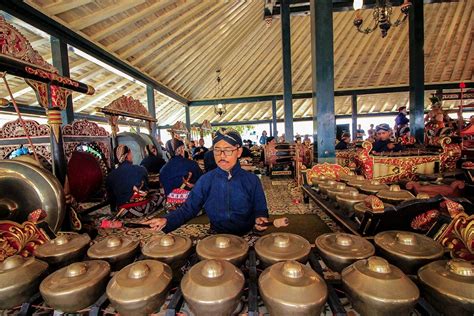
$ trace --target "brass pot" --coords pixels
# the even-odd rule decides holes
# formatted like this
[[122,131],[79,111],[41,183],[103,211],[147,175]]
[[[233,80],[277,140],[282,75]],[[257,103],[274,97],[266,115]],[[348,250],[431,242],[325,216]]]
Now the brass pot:
[[66,313],[76,312],[93,304],[105,291],[110,271],[110,266],[108,262],[101,260],[92,260],[90,261],[77,262],[65,267],[61,268],[44,279],[40,286],[40,292],[47,305],[55,309]]
[[321,194],[326,195],[327,195],[327,190],[330,188],[337,187],[335,186],[339,183],[337,181],[333,180],[328,180],[325,182],[318,185]]
[[184,264],[192,249],[192,242],[189,237],[169,234],[167,235],[160,236],[151,240],[142,247],[141,251],[146,258],[158,260],[167,264],[171,267],[173,271],[174,276]]
[[316,238],[315,245],[318,252],[328,267],[337,272],[341,272],[344,268],[357,261],[363,259],[365,259],[375,254],[375,247],[370,242],[363,238],[355,235],[340,233],[330,233],[324,234]]
[[408,200],[414,199],[415,197],[412,193],[406,190],[400,189],[400,186],[395,184],[390,186],[388,190],[381,190],[375,195],[378,197],[385,203],[390,203],[394,205],[397,205],[402,202]]
[[289,233],[272,233],[259,238],[255,244],[255,250],[262,263],[265,267],[281,261],[292,260],[298,261],[302,263],[306,263],[311,249],[310,243],[304,238],[298,235]]
[[197,243],[196,250],[198,256],[201,260],[220,259],[229,261],[238,267],[242,264],[246,257],[249,249],[248,243],[242,238],[234,235],[226,234],[215,235],[209,236],[201,240]]
[[388,190],[389,188],[389,186],[383,183],[382,183],[378,180],[371,180],[370,182],[363,185],[360,188],[361,193],[363,193],[369,195],[374,195],[380,191],[383,190]]
[[66,210],[65,197],[62,185],[52,173],[45,169],[26,162],[9,160],[0,160],[0,219],[5,220],[10,220],[21,223],[27,220],[30,212],[37,209],[42,209],[46,211],[47,215],[45,220],[54,232],[58,231],[62,224]]
[[365,179],[365,177],[361,175],[357,175],[355,179],[353,179],[347,183],[348,185],[359,189],[361,186],[366,184],[369,183],[370,180]]
[[287,261],[274,264],[263,271],[259,278],[258,282],[261,296],[270,315],[277,316],[296,315],[294,316],[313,315],[320,315],[323,307],[327,299],[327,287],[325,281],[315,272],[310,268],[296,261]]
[[53,270],[59,268],[63,267],[71,263],[82,260],[86,253],[91,240],[88,234],[83,234],[82,235],[76,234],[65,235],[60,235],[54,239],[47,242],[36,249],[34,254],[38,258],[47,262]]
[[14,255],[5,259],[4,261],[0,263],[0,309],[9,309],[19,305],[27,301],[37,292],[42,277],[48,268],[48,264],[40,260],[33,258],[24,258],[18,255]]
[[344,183],[338,182],[335,187],[328,188],[327,190],[327,194],[330,200],[336,201],[336,196],[338,193],[351,192],[358,192],[357,189],[353,188],[354,187],[349,187]]
[[457,259],[452,260],[444,260],[433,262],[422,267],[418,272],[418,277],[421,284],[421,290],[428,301],[438,310],[447,315],[455,315],[466,316],[474,314],[474,266],[472,262],[464,261]]
[[319,175],[312,177],[312,179],[311,179],[313,187],[316,187],[314,188],[319,189],[319,185],[324,183],[328,181],[329,180],[335,180],[334,178],[330,178],[324,175]]
[[126,237],[108,236],[101,241],[93,245],[88,249],[87,254],[89,258],[94,259],[98,259],[105,260],[110,263],[112,271],[117,271],[134,261],[139,245],[139,241],[134,241]]
[[120,315],[148,315],[159,309],[163,304],[166,298],[167,292],[172,279],[172,270],[167,264],[154,260],[143,260],[132,263],[115,274],[108,284],[106,290],[107,295],[112,305]]
[[223,316],[232,315],[238,306],[245,281],[243,274],[239,269],[229,262],[224,260],[204,260],[193,266],[184,276],[181,282],[181,289],[187,304],[195,315],[210,315]]
[[342,174],[339,176],[339,180],[342,182],[347,183],[353,180],[356,180],[357,178],[357,174],[356,174],[352,171],[347,174]]
[[[364,203],[366,202],[355,203],[354,208],[355,215],[358,219],[362,220],[362,219],[364,216],[365,212],[366,212],[371,209]],[[393,205],[388,203],[384,203],[384,208],[393,207]]]
[[336,200],[340,208],[350,217],[354,214],[354,206],[358,203],[363,202],[367,195],[363,194],[360,194],[357,190],[353,191],[348,190],[350,191],[344,192],[340,192],[336,194]]
[[416,274],[419,268],[426,264],[442,257],[444,253],[444,249],[441,244],[430,238],[420,234],[410,232],[398,231],[386,231],[377,234],[374,239],[375,244],[380,254],[390,262],[400,268],[405,274]]
[[343,270],[341,276],[344,289],[355,310],[362,315],[380,316],[391,315],[409,315],[417,301],[419,297],[419,291],[415,284],[398,268],[389,264],[385,259],[374,256],[367,259],[359,260]]

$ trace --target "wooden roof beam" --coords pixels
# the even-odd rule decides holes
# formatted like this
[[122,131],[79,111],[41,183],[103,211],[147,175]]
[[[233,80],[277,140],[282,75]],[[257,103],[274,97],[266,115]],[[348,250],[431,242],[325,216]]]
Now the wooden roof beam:
[[158,12],[175,3],[175,0],[167,0],[165,1],[160,1],[124,19],[117,23],[112,24],[106,28],[92,35],[91,38],[95,41],[99,41],[136,22],[146,18]]
[[50,15],[58,15],[67,11],[72,10],[78,7],[94,2],[94,0],[73,0],[75,1],[67,0],[62,0],[64,1],[56,2],[52,3],[43,7],[44,10]]
[[[129,83],[130,82],[126,79],[121,79],[116,85],[115,83],[115,88],[110,88],[100,93],[96,94],[91,98],[88,98],[87,102],[85,104],[81,104],[76,110],[75,108],[75,112],[80,112],[90,107],[96,103],[100,100],[114,93],[118,90],[125,84]],[[123,91],[119,91],[120,94],[123,94]]]
[[68,23],[68,27],[74,30],[82,30],[88,27],[97,23],[105,20],[113,16],[128,10],[134,7],[142,4],[146,2],[146,0],[135,0],[131,1],[127,0],[118,0],[113,3],[107,7],[94,13],[84,17],[80,18]]

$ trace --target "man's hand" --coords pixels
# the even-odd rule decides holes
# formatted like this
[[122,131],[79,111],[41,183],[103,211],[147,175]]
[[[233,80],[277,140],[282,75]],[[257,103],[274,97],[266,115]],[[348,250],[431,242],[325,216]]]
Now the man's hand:
[[254,224],[255,229],[259,231],[263,231],[267,229],[269,227],[267,226],[261,225],[268,222],[268,218],[264,217],[259,217],[255,219],[255,226]]
[[166,226],[167,220],[166,218],[156,218],[143,222],[143,224],[150,225],[151,229],[156,231],[160,231]]

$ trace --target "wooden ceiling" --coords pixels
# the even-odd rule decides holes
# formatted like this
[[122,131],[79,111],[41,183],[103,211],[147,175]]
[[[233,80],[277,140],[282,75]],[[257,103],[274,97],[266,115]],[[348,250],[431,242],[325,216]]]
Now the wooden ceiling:
[[[282,92],[281,28],[279,19],[274,19],[269,27],[263,19],[263,1],[169,0],[77,0],[73,1],[27,0],[27,3],[98,45],[189,100],[228,97],[277,94]],[[352,24],[354,11],[334,13],[335,90],[345,90],[408,85],[408,23],[391,30],[383,40],[378,32],[368,35],[358,33]],[[472,82],[474,66],[473,27],[473,0],[460,0],[456,2],[425,4],[425,83],[437,83]],[[119,76],[71,52],[70,61],[72,68],[71,77],[94,86],[98,90],[95,96],[74,95],[74,107],[77,112],[92,113],[95,107],[102,107],[121,94],[131,94],[146,104],[146,92],[143,86]],[[292,16],[291,22],[293,93],[311,91],[311,59],[310,16]],[[191,108],[191,121],[198,123],[206,119],[213,121],[241,121],[271,118],[271,103],[228,105],[229,111],[223,117],[216,116],[211,106]],[[396,93],[387,95],[359,96],[359,112],[386,112],[408,102],[408,93]],[[175,101],[156,93],[157,113],[160,125],[170,124],[184,117],[184,108]],[[46,59],[51,59],[49,42],[31,31],[21,29]],[[294,117],[307,117],[312,114],[311,100],[294,100]],[[336,114],[350,114],[350,97],[336,97]],[[32,96],[20,82],[14,89],[21,100],[31,104]],[[216,69],[221,69],[222,90],[216,95]],[[278,117],[283,118],[281,102],[278,102]],[[369,21],[370,10],[365,10],[362,15]],[[444,104],[450,108],[456,105],[452,102]],[[393,10],[398,15],[398,7]]]

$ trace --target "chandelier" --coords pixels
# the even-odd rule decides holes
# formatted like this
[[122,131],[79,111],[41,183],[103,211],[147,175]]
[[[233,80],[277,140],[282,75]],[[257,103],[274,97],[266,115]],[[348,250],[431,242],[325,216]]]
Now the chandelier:
[[[216,106],[215,104],[214,107],[214,113],[220,116],[224,115],[227,111],[225,104],[224,104],[221,102],[217,102]],[[216,88],[216,97],[218,98],[222,96],[221,94],[222,90],[222,84],[220,74],[220,70],[217,70],[216,73],[216,79],[217,83]]]
[[404,1],[400,8],[401,12],[403,15],[397,19],[393,24],[391,21],[392,9],[392,5],[390,0],[376,0],[375,8],[373,10],[372,14],[374,23],[372,27],[362,28],[362,25],[364,21],[361,16],[360,10],[363,6],[363,0],[354,0],[353,5],[356,12],[356,16],[353,23],[359,32],[366,34],[372,33],[374,31],[379,27],[381,31],[382,38],[386,37],[389,29],[393,26],[397,27],[403,23],[408,17],[411,5],[412,5],[409,0],[404,0]]

